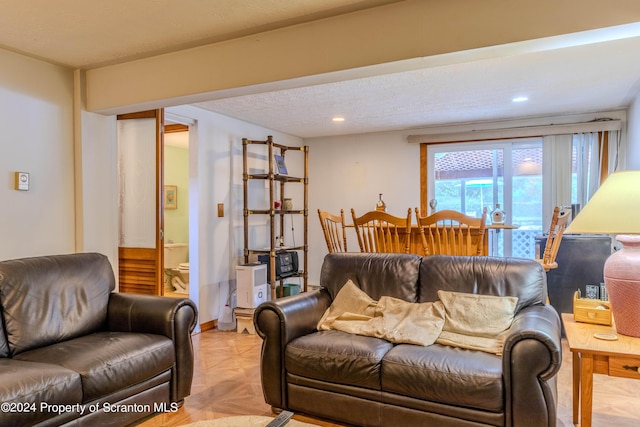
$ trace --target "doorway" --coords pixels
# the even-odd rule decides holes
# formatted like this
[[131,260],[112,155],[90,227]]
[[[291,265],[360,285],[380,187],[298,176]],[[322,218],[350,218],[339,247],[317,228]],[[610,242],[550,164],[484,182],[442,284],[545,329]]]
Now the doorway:
[[120,292],[157,295],[162,295],[163,237],[162,179],[163,135],[164,111],[160,109],[121,115],[117,115],[118,189],[119,232],[118,247],[118,259],[119,269],[118,287]]
[[164,295],[178,297],[188,297],[190,280],[189,223],[189,126],[183,124],[171,123],[167,120],[164,129],[164,192],[165,196],[164,211]]

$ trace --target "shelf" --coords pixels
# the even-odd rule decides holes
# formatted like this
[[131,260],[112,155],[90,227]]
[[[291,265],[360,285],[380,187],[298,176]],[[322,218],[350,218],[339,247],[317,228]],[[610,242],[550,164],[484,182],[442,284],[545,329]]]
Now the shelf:
[[271,179],[275,181],[282,182],[295,182],[304,183],[308,178],[298,177],[294,177],[286,175],[270,174],[247,174],[246,177],[247,179],[262,180],[267,180]]
[[309,213],[305,210],[292,210],[258,209],[250,209],[246,211],[248,215],[256,214],[271,215],[276,215],[297,214],[305,214]]
[[[308,146],[295,147],[276,144],[270,135],[265,141],[256,141],[243,138],[243,155],[244,229],[244,262],[248,264],[250,255],[268,255],[270,275],[267,279],[271,286],[272,299],[276,298],[276,283],[290,277],[302,277],[304,282],[302,291],[307,291],[308,267]],[[249,201],[250,197],[248,184],[249,180],[262,180],[268,183],[263,190],[252,188],[252,192],[264,191],[268,196],[268,206],[275,206],[277,190],[279,189],[279,200],[285,200],[286,187],[288,183],[303,184],[303,190],[304,200],[302,209],[274,209],[270,208],[256,209],[249,209]],[[254,144],[263,146],[266,150],[267,166],[257,170],[275,171],[275,155],[283,156],[292,166],[294,161],[303,160],[304,177],[284,175],[271,172],[259,173],[249,173],[249,155],[247,147]],[[279,247],[274,224],[278,223],[280,232],[285,234],[284,220],[286,215],[303,215],[303,245],[292,247]],[[250,215],[269,215],[266,226],[270,229],[268,235],[270,244],[268,248],[253,249],[249,248],[249,219]],[[276,280],[275,270],[276,254],[287,251],[303,251],[302,263],[296,267],[301,270]],[[298,154],[286,155],[290,152],[303,154],[301,158]],[[263,201],[265,193],[259,193]],[[262,225],[251,225],[256,228]],[[282,287],[279,292],[283,292]],[[297,205],[301,204],[298,200]]]
[[[276,246],[274,249],[274,253],[279,253],[291,251],[301,251],[305,250],[305,246],[286,247],[285,249],[281,249],[281,248]],[[257,254],[268,254],[272,251],[270,248],[256,249],[252,249],[246,248],[244,252],[248,255]]]

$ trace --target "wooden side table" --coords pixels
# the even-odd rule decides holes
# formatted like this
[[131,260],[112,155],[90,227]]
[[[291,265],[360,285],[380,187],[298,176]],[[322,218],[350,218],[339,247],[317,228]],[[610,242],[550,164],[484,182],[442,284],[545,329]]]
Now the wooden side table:
[[[569,347],[572,353],[573,375],[573,424],[580,422],[581,427],[590,427],[592,419],[593,379],[594,373],[627,378],[640,379],[640,339],[615,333],[615,327],[576,322],[571,313],[563,313],[562,318]],[[617,340],[613,341],[598,339],[593,336],[597,334],[613,334],[617,335]]]

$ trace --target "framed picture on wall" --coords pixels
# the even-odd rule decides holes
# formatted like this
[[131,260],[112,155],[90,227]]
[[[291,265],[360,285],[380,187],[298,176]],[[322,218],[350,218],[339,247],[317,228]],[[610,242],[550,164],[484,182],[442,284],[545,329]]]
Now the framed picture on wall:
[[164,209],[177,209],[177,186],[168,185],[164,187]]

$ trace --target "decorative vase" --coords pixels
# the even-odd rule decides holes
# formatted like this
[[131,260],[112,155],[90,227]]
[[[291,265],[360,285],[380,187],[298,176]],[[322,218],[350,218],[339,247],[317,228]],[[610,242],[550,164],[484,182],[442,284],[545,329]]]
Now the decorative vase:
[[505,214],[503,210],[501,210],[501,206],[498,202],[498,204],[496,204],[496,208],[491,212],[491,220],[493,224],[503,224],[505,220]]
[[435,213],[436,211],[437,204],[437,200],[436,199],[432,199],[429,201],[429,205],[431,209],[431,214]]
[[640,235],[619,235],[615,238],[624,245],[619,251],[613,253],[607,260],[604,267],[604,279],[617,332],[626,336],[640,337]]
[[386,204],[383,199],[383,195],[381,192],[379,195],[379,198],[375,206],[375,210],[379,211],[386,212]]
[[293,210],[293,206],[292,199],[290,198],[284,198],[283,201],[283,209],[286,210]]

